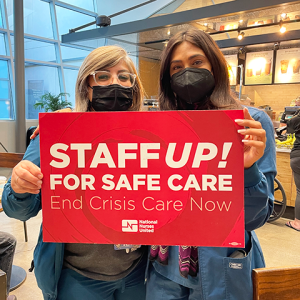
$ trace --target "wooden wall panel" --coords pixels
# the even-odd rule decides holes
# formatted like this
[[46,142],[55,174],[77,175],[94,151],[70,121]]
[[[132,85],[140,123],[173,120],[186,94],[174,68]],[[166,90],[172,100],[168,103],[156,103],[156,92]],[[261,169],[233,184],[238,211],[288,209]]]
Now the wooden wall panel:
[[291,101],[299,96],[300,96],[300,84],[281,84],[279,85],[269,85],[243,86],[242,93],[247,95],[256,104],[253,106],[257,107],[263,105],[270,105],[275,112],[276,112],[278,117],[279,112],[283,112],[285,106],[290,106]]
[[[290,167],[290,153],[287,153],[277,152],[276,159],[277,157],[277,179],[279,180],[283,187],[285,191],[287,199],[287,206],[291,206],[294,207],[295,205],[295,186],[293,178],[292,171]],[[276,198],[276,193],[275,196]]]
[[145,98],[149,99],[152,97],[151,96],[156,99],[158,98],[158,90],[159,76],[160,62],[157,62],[152,60],[148,60],[143,58],[139,58],[139,72],[140,78],[144,87],[146,94]]

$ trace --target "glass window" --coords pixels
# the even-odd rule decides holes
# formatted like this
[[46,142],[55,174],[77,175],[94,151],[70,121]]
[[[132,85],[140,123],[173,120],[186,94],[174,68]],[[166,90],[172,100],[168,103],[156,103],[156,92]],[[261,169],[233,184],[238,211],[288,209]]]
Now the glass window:
[[8,61],[0,60],[0,78],[3,79],[8,79],[8,67],[7,62]]
[[[54,37],[53,33],[50,9],[49,3],[39,0],[24,0],[24,32],[28,34],[49,38],[53,38]],[[9,30],[14,30],[13,17],[13,1],[9,0],[6,0],[7,10],[9,25]]]
[[69,47],[63,46],[61,46],[62,60],[64,64],[74,65],[77,66],[81,66],[82,63],[85,58],[91,51],[83,50]]
[[[95,18],[81,13],[77,12],[58,6],[56,6],[57,20],[59,32],[60,37],[61,35],[69,33],[69,29],[72,29],[86,24],[95,21]],[[87,30],[96,28],[96,25],[92,25],[83,29],[81,30]]]
[[2,16],[1,2],[0,0],[0,28],[4,28],[3,22],[4,24]]
[[72,106],[74,109],[75,105],[75,88],[78,72],[78,70],[76,70],[68,69],[64,68],[64,76],[65,80],[66,92],[70,94],[70,96],[68,96],[68,101],[72,103]]
[[9,97],[9,81],[0,80],[0,99],[8,99]]
[[0,100],[0,119],[10,119],[11,113],[11,105],[10,107],[11,102],[8,100]]
[[[105,38],[101,38],[99,39],[85,40],[81,40],[71,43],[73,44],[82,47],[88,47],[92,49],[95,49],[99,47],[107,45],[106,42],[107,39]],[[115,45],[116,43],[112,44]]]
[[0,119],[7,119],[11,118],[11,104],[10,97],[11,99],[10,83],[8,79],[8,68],[7,61],[0,60],[0,111]]
[[10,30],[13,30],[14,23],[13,16],[13,2],[14,1],[6,0],[6,5],[8,20],[8,25]]
[[35,65],[26,63],[25,66],[25,94],[26,116],[27,119],[38,119],[38,113],[44,110],[36,109],[32,106],[37,102],[40,101],[40,97],[46,93],[49,92],[55,95],[57,95],[61,92],[60,88],[58,72],[58,68],[54,67],[44,66]]
[[4,36],[4,34],[0,33],[0,55],[7,55],[6,50]]
[[75,6],[79,7],[83,9],[95,12],[96,10],[94,6],[94,1],[92,0],[63,0],[60,2],[64,2],[69,4]]
[[[43,42],[24,38],[24,43],[25,59],[29,59],[42,61],[53,62],[57,62],[55,49],[55,45],[51,43]],[[14,56],[14,36],[11,36],[12,51]]]

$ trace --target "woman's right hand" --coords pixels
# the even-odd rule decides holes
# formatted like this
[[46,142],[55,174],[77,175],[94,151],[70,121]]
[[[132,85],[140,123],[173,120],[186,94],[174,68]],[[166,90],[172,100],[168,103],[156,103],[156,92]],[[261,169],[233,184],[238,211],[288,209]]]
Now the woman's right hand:
[[[30,139],[34,139],[39,133],[39,124],[33,133],[30,137]],[[70,108],[63,108],[65,109],[61,109],[54,112],[72,112],[72,109]]]
[[37,194],[39,193],[41,188],[43,175],[41,172],[40,168],[31,162],[27,160],[23,160],[17,164],[13,169],[13,170],[11,178],[11,186],[14,192],[22,194],[24,193]]
[[242,141],[244,144],[244,168],[247,169],[249,168],[264,155],[264,151],[266,147],[266,133],[259,121],[255,121],[251,116],[247,108],[243,108],[244,115],[244,119],[239,120],[235,120],[239,125],[247,127],[247,129],[241,129],[237,131],[245,137]]

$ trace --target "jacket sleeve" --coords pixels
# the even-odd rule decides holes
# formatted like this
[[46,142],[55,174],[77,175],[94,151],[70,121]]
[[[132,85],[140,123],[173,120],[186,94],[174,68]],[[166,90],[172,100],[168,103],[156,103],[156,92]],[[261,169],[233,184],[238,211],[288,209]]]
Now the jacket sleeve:
[[259,169],[265,176],[267,180],[268,186],[268,194],[270,199],[274,200],[274,179],[277,173],[276,162],[276,147],[274,133],[274,128],[270,118],[265,112],[261,111],[259,115],[253,117],[257,120],[261,122],[263,129],[265,129],[267,138],[266,147],[263,157],[259,159],[257,163]]
[[245,221],[245,229],[248,231],[254,230],[262,226],[269,218],[273,210],[274,194],[274,179],[276,175],[276,151],[273,126],[271,120],[264,111],[255,111],[257,112],[251,116],[256,120],[261,122],[262,126],[265,130],[267,139],[266,146],[263,157],[259,160],[250,168],[244,171],[244,179]]
[[269,198],[268,193],[268,185],[267,180],[265,176],[258,168],[257,162],[250,168],[244,170],[244,186],[245,226],[245,230],[250,231],[254,230],[262,226],[268,219],[272,211],[273,207],[273,200]]
[[[36,216],[41,208],[41,192],[37,195],[28,193],[20,194],[14,192],[11,186],[11,179],[10,177],[4,188],[2,196],[2,202],[3,208],[6,214],[10,217],[24,221],[28,220],[32,217]],[[32,140],[24,155],[23,160],[28,160],[32,162],[38,166],[40,166],[39,138],[39,136]]]

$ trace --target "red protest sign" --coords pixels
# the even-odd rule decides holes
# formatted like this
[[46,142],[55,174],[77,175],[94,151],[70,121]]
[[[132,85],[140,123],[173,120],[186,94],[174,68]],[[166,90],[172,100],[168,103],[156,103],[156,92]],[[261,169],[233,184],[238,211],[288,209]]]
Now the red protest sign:
[[135,244],[189,245],[202,246],[218,246],[231,247],[244,245],[243,156],[243,145],[234,119],[243,118],[243,111],[189,111],[143,112],[40,113],[40,135],[41,169],[44,175],[42,190],[43,223],[44,241],[49,242]]

